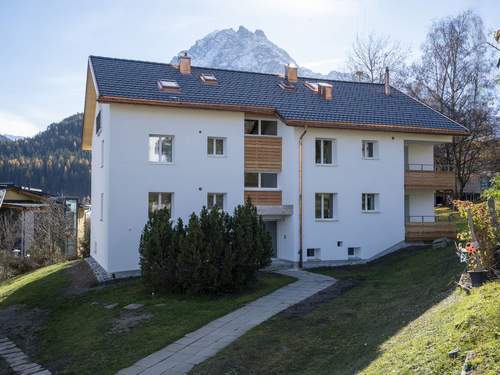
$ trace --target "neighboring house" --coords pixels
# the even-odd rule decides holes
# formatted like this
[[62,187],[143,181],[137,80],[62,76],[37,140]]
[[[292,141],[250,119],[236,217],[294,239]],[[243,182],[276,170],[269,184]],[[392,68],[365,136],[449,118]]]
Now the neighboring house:
[[0,215],[11,212],[16,215],[5,215],[4,218],[19,219],[12,223],[7,223],[2,220],[2,225],[18,225],[19,227],[12,230],[1,230],[0,235],[14,235],[13,241],[6,241],[12,243],[12,248],[6,249],[2,249],[0,243],[0,250],[14,251],[22,256],[29,254],[30,247],[35,239],[37,220],[40,220],[52,201],[64,205],[64,212],[66,216],[69,230],[67,239],[65,244],[66,248],[65,251],[67,256],[73,256],[78,254],[77,250],[84,239],[84,226],[86,222],[85,217],[90,207],[80,205],[77,198],[61,197],[55,197],[39,189],[15,185],[11,183],[0,183]]
[[91,255],[109,272],[115,273],[139,269],[139,240],[149,213],[161,207],[169,208],[173,220],[180,217],[186,220],[192,212],[199,212],[202,206],[218,206],[229,212],[248,198],[256,205],[272,235],[275,257],[291,261],[312,264],[316,261],[346,261],[354,259],[369,259],[408,240],[426,239],[454,232],[451,225],[434,222],[434,194],[436,190],[454,189],[453,173],[434,166],[433,148],[436,144],[451,141],[453,136],[467,135],[465,128],[388,85],[378,84],[297,78],[297,68],[287,65],[284,75],[280,75],[191,67],[189,56],[180,57],[180,66],[91,56],[88,65],[82,148],[92,151],[92,190]]

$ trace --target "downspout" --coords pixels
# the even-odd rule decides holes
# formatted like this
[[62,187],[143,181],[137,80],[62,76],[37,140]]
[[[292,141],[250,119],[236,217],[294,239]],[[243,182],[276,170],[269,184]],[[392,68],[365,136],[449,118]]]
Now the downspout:
[[302,133],[299,138],[299,268],[303,268],[303,203],[302,199],[303,189],[303,139],[308,130],[308,126],[306,125]]

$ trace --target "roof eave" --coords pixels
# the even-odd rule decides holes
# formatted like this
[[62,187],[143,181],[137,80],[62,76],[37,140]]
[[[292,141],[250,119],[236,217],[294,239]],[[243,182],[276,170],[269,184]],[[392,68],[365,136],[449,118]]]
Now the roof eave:
[[87,71],[86,86],[84,107],[83,124],[82,129],[81,146],[82,150],[87,151],[91,150],[92,146],[93,127],[96,115],[97,100],[99,96],[97,84],[94,75],[91,59],[89,58],[88,62]]

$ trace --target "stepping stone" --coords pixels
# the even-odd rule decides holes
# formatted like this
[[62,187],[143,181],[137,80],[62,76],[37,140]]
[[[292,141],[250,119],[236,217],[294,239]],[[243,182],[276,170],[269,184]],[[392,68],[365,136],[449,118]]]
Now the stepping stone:
[[153,306],[158,307],[162,307],[167,305],[164,303],[158,303],[160,304],[156,304]]
[[118,307],[118,303],[112,303],[114,304],[109,304],[104,306],[104,308],[108,309],[112,309],[116,307],[117,305]]
[[133,304],[126,305],[124,308],[124,309],[129,310],[136,310],[141,308],[145,305],[141,304],[137,304],[133,303]]

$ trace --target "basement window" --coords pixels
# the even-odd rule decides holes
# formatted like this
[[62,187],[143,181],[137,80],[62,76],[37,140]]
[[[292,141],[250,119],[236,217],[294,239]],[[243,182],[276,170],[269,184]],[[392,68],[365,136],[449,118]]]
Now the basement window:
[[202,74],[201,73],[200,78],[204,83],[211,84],[216,84],[219,82],[214,74]]
[[176,81],[166,80],[159,80],[158,82],[158,86],[161,91],[168,92],[176,92],[180,91],[180,86]]
[[307,258],[314,258],[319,259],[320,257],[320,249],[318,248],[307,248],[306,253]]
[[360,258],[361,256],[361,248],[359,247],[348,247],[347,252],[348,258]]

